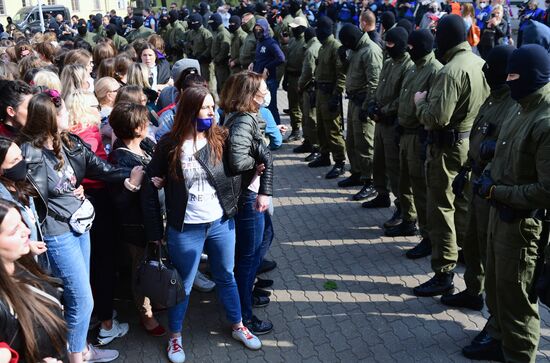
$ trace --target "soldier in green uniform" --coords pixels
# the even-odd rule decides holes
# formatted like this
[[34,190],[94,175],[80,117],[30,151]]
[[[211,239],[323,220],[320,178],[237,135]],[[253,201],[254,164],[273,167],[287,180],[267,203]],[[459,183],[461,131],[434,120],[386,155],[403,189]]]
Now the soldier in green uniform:
[[411,32],[408,40],[409,54],[415,65],[405,76],[399,98],[398,113],[398,120],[400,128],[399,157],[400,166],[399,191],[399,198],[403,222],[395,227],[386,230],[386,236],[408,236],[417,234],[416,221],[418,221],[422,238],[421,242],[414,248],[406,253],[407,257],[413,259],[428,256],[431,252],[431,244],[429,236],[429,228],[427,222],[426,185],[424,165],[425,157],[420,150],[424,150],[426,135],[423,125],[419,122],[414,105],[414,96],[416,92],[430,89],[437,73],[442,67],[441,63],[436,59],[433,50],[434,39],[432,33],[426,29]]
[[[361,200],[375,197],[376,193],[372,183],[374,139],[374,132],[375,126],[374,121],[367,116],[368,105],[375,100],[376,91],[383,62],[382,50],[372,41],[367,33],[362,33],[358,27],[348,23],[341,28],[339,36],[344,48],[340,50],[340,55],[347,68],[346,81],[346,92],[349,100],[347,122],[346,147],[351,166],[351,175],[338,183],[338,187],[362,186],[361,190],[352,197],[353,200]],[[347,58],[344,50],[348,53]]]
[[184,55],[183,46],[182,46],[185,42],[186,33],[188,28],[187,22],[185,21],[179,20],[179,14],[177,10],[171,10],[169,14],[169,19],[171,28],[167,35],[167,54],[170,61],[174,63],[180,59],[182,59]]
[[242,45],[240,49],[239,56],[239,63],[243,69],[247,69],[254,61],[255,57],[256,43],[257,41],[254,34],[253,30],[255,23],[255,19],[252,13],[249,12],[242,15],[242,23],[241,27],[247,34]]
[[363,203],[363,208],[386,208],[390,206],[389,190],[396,196],[396,210],[391,219],[384,223],[385,229],[398,225],[401,221],[401,211],[399,201],[399,148],[396,141],[399,136],[397,132],[397,115],[399,103],[399,98],[405,74],[415,66],[406,51],[408,35],[407,31],[401,27],[394,27],[386,33],[385,49],[389,56],[384,62],[376,92],[376,102],[370,102],[369,115],[376,123],[374,138],[373,176],[377,195],[374,199]]
[[209,85],[209,89],[216,99],[217,98],[216,81],[214,73],[214,66],[212,62],[211,50],[213,39],[212,33],[210,31],[203,27],[201,14],[194,13],[189,16],[189,31],[186,38],[186,51],[189,58],[193,58],[198,60],[200,64],[202,77],[206,79]]
[[[455,195],[461,195],[468,182],[468,174],[471,170],[470,183],[475,183],[481,176],[483,171],[494,155],[494,149],[503,121],[516,115],[520,107],[510,96],[510,90],[506,83],[507,74],[506,70],[509,59],[515,47],[502,45],[495,48],[488,53],[486,60],[486,64],[483,69],[487,81],[491,89],[491,93],[482,106],[474,122],[470,136],[470,144],[468,154],[468,160],[454,180],[452,186]],[[474,194],[470,200],[468,229],[462,247],[466,265],[464,276],[467,289],[454,295],[443,296],[440,301],[448,306],[469,308],[475,310],[481,310],[485,304],[482,295],[484,288],[484,275],[487,246],[487,229],[490,206],[486,200]]]
[[83,19],[79,19],[78,23],[77,28],[78,35],[75,37],[75,41],[79,39],[81,39],[87,42],[92,47],[93,47],[97,44],[94,40],[94,35],[87,31],[88,27],[86,21]]
[[241,18],[236,15],[232,15],[229,21],[229,31],[231,34],[230,52],[230,56],[229,65],[231,74],[237,73],[244,70],[239,61],[240,50],[242,46],[247,35],[245,31],[241,27]]
[[215,69],[215,74],[217,85],[217,91],[219,95],[224,84],[230,74],[229,64],[231,40],[229,31],[225,28],[220,14],[216,13],[211,15],[209,22],[210,26],[213,31],[213,38],[211,50],[211,57],[213,61]]
[[138,39],[147,39],[151,35],[156,34],[152,29],[148,28],[143,25],[143,18],[139,16],[134,16],[132,19],[132,26],[133,30],[126,36],[126,40],[131,43]]
[[485,285],[487,304],[492,316],[487,325],[488,338],[480,344],[473,344],[463,349],[464,356],[471,358],[513,362],[535,362],[540,335],[540,319],[536,295],[533,290],[537,260],[542,246],[538,246],[542,228],[541,220],[535,218],[536,210],[547,208],[550,204],[550,62],[548,52],[539,45],[529,44],[521,47],[513,52],[507,68],[511,97],[519,103],[520,108],[515,115],[503,121],[496,145],[494,158],[475,185],[474,192],[491,203],[487,232],[487,256]]
[[316,109],[315,100],[315,88],[314,75],[319,51],[321,44],[316,37],[314,28],[307,28],[304,33],[304,39],[306,43],[304,56],[304,60],[298,84],[298,91],[301,95],[302,103],[303,117],[302,121],[303,127],[303,135],[304,139],[303,144],[293,149],[294,153],[311,153],[304,160],[310,162],[319,156],[319,145],[317,127]]
[[[490,92],[482,71],[484,61],[473,53],[467,41],[464,22],[460,16],[452,14],[443,17],[438,23],[436,35],[437,51],[444,66],[437,74],[426,99],[426,91],[415,93],[416,116],[428,131],[428,144],[426,165],[428,218],[429,232],[432,245],[432,268],[435,274],[430,280],[413,289],[416,296],[434,296],[447,293],[454,288],[453,279],[458,256],[457,243],[457,229],[454,225],[460,225],[457,216],[460,210],[466,216],[468,201],[463,197],[456,197],[452,192],[451,184],[462,166],[466,163],[469,144],[469,134],[480,107]],[[466,226],[458,228],[465,232]]]
[[286,63],[283,83],[286,87],[289,108],[289,112],[292,129],[291,135],[286,140],[293,141],[301,140],[300,132],[302,125],[302,104],[300,95],[298,91],[298,81],[300,77],[304,60],[305,48],[305,41],[303,33],[307,27],[307,22],[301,17],[296,17],[290,25],[293,36],[290,40],[286,54]]
[[108,24],[106,28],[106,33],[107,37],[111,39],[113,42],[117,50],[120,51],[128,44],[127,40],[123,37],[117,34],[117,27],[113,24]]
[[308,164],[309,167],[331,166],[330,153],[332,153],[335,165],[324,177],[328,179],[337,178],[345,172],[345,143],[343,138],[342,115],[342,95],[345,85],[345,75],[342,63],[338,54],[341,44],[332,34],[333,21],[324,15],[317,23],[317,37],[322,44],[318,54],[318,62],[315,72],[315,77],[317,90],[316,97],[316,104],[318,135],[320,144],[320,156]]

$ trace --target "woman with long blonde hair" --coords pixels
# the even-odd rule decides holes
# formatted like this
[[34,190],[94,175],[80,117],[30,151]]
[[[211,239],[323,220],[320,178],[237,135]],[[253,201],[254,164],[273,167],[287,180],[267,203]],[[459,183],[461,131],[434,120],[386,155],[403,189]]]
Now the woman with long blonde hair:
[[60,77],[62,88],[62,96],[64,100],[70,95],[75,93],[77,91],[88,91],[90,87],[86,70],[82,65],[76,64],[71,64],[64,67]]

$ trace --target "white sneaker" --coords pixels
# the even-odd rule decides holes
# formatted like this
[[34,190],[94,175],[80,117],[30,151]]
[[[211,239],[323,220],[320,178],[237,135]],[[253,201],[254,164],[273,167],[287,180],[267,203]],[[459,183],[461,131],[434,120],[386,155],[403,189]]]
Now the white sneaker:
[[182,337],[180,336],[178,337],[170,338],[169,341],[167,349],[168,359],[173,363],[181,363],[185,362],[185,354],[182,347]]
[[100,349],[96,348],[89,344],[87,353],[83,355],[83,361],[89,363],[110,362],[118,358],[120,353],[116,350]]
[[114,339],[122,337],[128,333],[129,329],[129,325],[126,323],[120,323],[114,319],[112,321],[112,327],[109,331],[102,328],[100,330],[97,339],[97,346],[101,346],[106,345],[113,341]]
[[197,273],[193,283],[193,288],[201,292],[211,292],[215,287],[215,283],[199,271],[197,271]]
[[259,338],[258,338],[249,331],[247,327],[244,326],[240,328],[232,331],[232,337],[236,340],[240,341],[249,349],[253,350],[257,350],[261,348],[262,344]]

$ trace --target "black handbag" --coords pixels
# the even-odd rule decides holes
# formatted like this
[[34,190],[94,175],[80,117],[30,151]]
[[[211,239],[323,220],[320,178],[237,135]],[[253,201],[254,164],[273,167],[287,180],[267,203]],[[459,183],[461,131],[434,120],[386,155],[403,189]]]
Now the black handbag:
[[168,308],[176,305],[182,302],[185,297],[185,291],[182,280],[176,268],[170,263],[164,246],[158,245],[156,249],[156,256],[150,256],[148,246],[144,249],[146,250],[144,259],[138,268],[136,280],[136,285],[137,289],[142,295],[147,297],[154,303]]

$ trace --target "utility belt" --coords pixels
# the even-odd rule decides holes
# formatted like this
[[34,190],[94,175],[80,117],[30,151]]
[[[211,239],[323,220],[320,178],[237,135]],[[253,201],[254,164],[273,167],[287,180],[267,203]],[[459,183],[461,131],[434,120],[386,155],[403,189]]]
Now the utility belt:
[[301,76],[301,72],[299,71],[292,71],[286,70],[285,73],[285,75],[290,76],[296,77],[300,77]]
[[327,82],[317,81],[316,84],[317,89],[323,93],[328,94],[333,94],[336,84],[333,82]]
[[363,104],[367,96],[367,93],[365,92],[348,92],[346,98],[348,99],[356,105],[356,106],[361,107]]
[[443,130],[432,130],[428,131],[427,138],[427,144],[434,145],[440,147],[452,147],[456,145],[460,141],[470,137],[470,131],[460,132],[456,130],[452,129],[445,129]]
[[502,203],[496,202],[492,202],[493,206],[497,209],[499,213],[499,217],[503,222],[508,223],[512,223],[517,221],[521,219],[530,218],[535,218],[539,210],[537,209],[515,209]]

